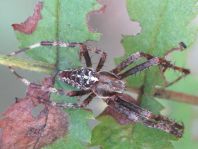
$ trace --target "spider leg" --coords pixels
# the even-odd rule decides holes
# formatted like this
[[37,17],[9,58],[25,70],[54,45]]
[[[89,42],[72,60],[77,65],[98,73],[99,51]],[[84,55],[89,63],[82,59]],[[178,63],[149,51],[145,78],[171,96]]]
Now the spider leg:
[[96,95],[93,93],[92,93],[84,100],[83,101],[80,105],[80,107],[86,107],[92,100]]
[[109,105],[117,103],[119,105],[121,105],[140,115],[146,119],[151,119],[155,118],[155,117],[151,111],[150,113],[150,111],[143,108],[137,105],[137,103],[134,103],[135,99],[130,96],[126,94],[116,94],[116,95],[111,97],[107,99],[105,99],[105,102]]
[[[130,107],[130,110],[127,106],[127,108],[121,104],[116,104],[115,107],[118,112],[120,112],[125,115],[131,120],[135,122],[141,123],[147,126],[148,127],[159,129],[168,133],[175,135],[177,137],[181,137],[183,133],[183,125],[179,124],[174,121],[170,120],[166,117],[159,115],[155,115],[150,112],[151,116],[149,120],[149,117],[145,117],[144,114],[135,112],[139,109],[136,109],[136,111],[133,111]],[[131,105],[132,108],[133,107],[135,105]],[[141,109],[140,112],[142,109],[141,107]],[[143,111],[142,112],[146,112],[144,111]],[[135,108],[137,108],[136,106]],[[147,113],[147,110],[146,111]]]
[[156,115],[151,112],[136,105],[132,103],[127,102],[123,99],[119,98],[122,96],[113,96],[115,97],[106,100],[107,104],[113,108],[118,112],[126,116],[127,116],[128,119],[134,122],[142,123],[148,127],[159,129],[166,132],[174,135],[177,137],[181,137],[183,133],[183,129],[184,129],[182,124],[179,124],[174,121],[170,120],[166,117],[160,115]]
[[9,66],[8,69],[9,67],[9,69],[17,78],[18,79],[24,84],[27,86],[29,86],[31,83],[29,80],[23,77],[17,73],[14,69],[15,68],[13,68]]
[[153,56],[146,54],[142,52],[138,52],[134,53],[126,59],[124,60],[112,70],[110,71],[116,74],[118,74],[119,73],[131,64],[141,58],[144,57],[147,59],[151,59]]
[[79,45],[80,49],[80,58],[82,54],[83,55],[85,59],[87,66],[87,67],[91,67],[92,66],[90,58],[88,51],[95,52],[93,53],[100,54],[101,56],[101,57],[98,64],[96,68],[96,71],[99,71],[103,66],[106,59],[107,54],[105,54],[107,53],[99,49],[95,48],[91,48],[86,45],[82,43],[77,43],[73,42],[69,43],[61,42],[57,42],[55,43],[51,42],[51,45],[50,44],[50,42],[48,41],[43,41],[42,44],[43,45],[51,46],[55,46],[54,45],[62,47],[78,47]]
[[63,102],[65,103],[61,102],[58,103],[53,101],[48,101],[51,105],[64,108],[75,108],[73,109],[79,108],[83,108],[87,106],[92,100],[96,95],[93,93],[92,93],[81,103],[67,103]]
[[[137,53],[133,54],[128,58],[120,63],[117,67],[112,70],[113,73],[118,74],[121,78],[122,79],[134,74],[135,74],[148,68],[154,65],[159,65],[163,67],[162,73],[163,71],[164,73],[167,69],[168,68],[172,68],[170,69],[176,70],[182,73],[183,74],[171,82],[168,83],[164,86],[167,87],[177,82],[190,73],[190,71],[191,70],[180,67],[174,65],[170,63],[170,62],[163,58],[155,57],[149,54],[142,52],[135,52]],[[120,72],[124,69],[129,65],[133,63],[135,61],[141,58],[144,57],[148,60],[147,61],[132,68],[122,73]],[[183,42],[180,42],[178,47],[170,49],[165,55],[166,56],[172,52],[175,51],[182,50],[187,47],[186,46]]]
[[85,90],[71,91],[66,91],[61,89],[57,89],[52,87],[48,89],[49,91],[49,92],[53,93],[51,92],[56,93],[62,95],[71,97],[78,96],[82,96],[87,94],[91,92],[91,90]]
[[91,92],[91,90],[79,90],[75,91],[70,91],[66,94],[71,97],[76,96],[82,96],[87,94]]
[[66,47],[64,48],[69,47],[80,47],[81,43],[74,42],[66,43],[68,42],[56,41],[40,41],[42,42],[35,43],[27,47],[20,49],[17,51],[15,51],[9,54],[9,56],[14,56],[23,52],[33,49],[41,47],[50,47],[48,46],[55,47]]
[[97,73],[99,71],[100,71],[104,64],[107,56],[106,52],[103,51],[99,49],[95,48],[91,48],[84,44],[81,44],[81,48],[80,46],[81,52],[80,56],[81,58],[82,53],[84,57],[87,65],[87,67],[92,67],[91,61],[90,58],[88,51],[95,52],[93,53],[99,54],[101,55],[100,59],[96,68]]
[[43,47],[47,46],[62,47],[72,47],[70,48],[75,47],[79,47],[80,49],[80,59],[83,55],[84,56],[86,63],[87,67],[91,67],[92,65],[90,57],[88,51],[91,51],[98,54],[101,54],[101,56],[100,60],[96,69],[98,71],[102,68],[106,58],[106,53],[103,51],[96,48],[88,48],[87,45],[83,44],[84,43],[70,42],[54,41],[40,41],[42,42],[38,43],[32,45],[28,47],[15,52],[12,52],[10,55],[12,56],[17,54],[34,48],[40,47],[44,46]]
[[[86,64],[87,67],[91,67],[92,65],[90,57],[88,51],[92,51],[98,54],[100,54],[102,55],[99,62],[97,67],[96,70],[99,71],[102,67],[105,61],[106,57],[106,53],[98,49],[93,48],[89,48],[84,44],[83,43],[71,42],[53,41],[43,41],[36,43],[24,48],[20,49],[17,51],[11,52],[13,53],[8,54],[8,56],[14,56],[21,53],[35,48],[42,47],[52,46],[53,47],[71,47],[71,48],[75,47],[79,47],[80,49],[80,60],[82,56],[84,57]],[[30,83],[30,81],[29,81],[18,74],[16,72],[12,67],[9,67],[10,71],[20,80],[26,85],[29,85]]]
[[10,71],[22,82],[27,86],[32,85],[36,85],[38,88],[38,85],[41,89],[42,90],[46,92],[55,93],[62,95],[73,97],[74,96],[82,96],[91,92],[91,90],[84,90],[70,91],[66,91],[61,89],[57,89],[53,87],[51,87],[45,88],[44,86],[37,84],[32,83],[28,80],[19,75],[12,67],[9,67]]
[[[186,43],[180,42],[179,45],[179,47],[173,48],[169,50],[164,54],[164,58],[168,56],[170,54],[175,51],[181,51],[187,48],[188,47],[184,44]],[[189,71],[189,73],[185,74],[187,73],[184,73],[180,76],[174,80],[170,82],[167,81],[165,76],[163,75],[165,81],[165,85],[162,87],[164,88],[168,87],[174,84],[183,78],[190,73]],[[164,73],[167,69],[169,67],[165,68],[165,67],[161,69],[163,70],[161,70],[163,73],[164,75]]]
[[103,51],[95,48],[96,49],[93,49],[94,52],[101,55],[100,59],[96,68],[96,70],[97,72],[101,70],[102,66],[103,67],[106,60],[107,55],[106,52]]
[[50,105],[60,107],[65,109],[69,108],[76,109],[81,108],[81,105],[77,103],[62,103],[49,100],[47,101],[42,102],[45,103],[46,103]]
[[[116,74],[120,73],[123,70],[131,64],[136,61],[140,59],[141,58],[146,58],[148,60],[153,58],[155,57],[151,55],[143,52],[138,52],[134,53],[126,59],[124,60],[119,64],[112,70],[110,71]],[[171,52],[176,51],[181,51],[186,48],[186,45],[182,42],[180,42],[179,45],[179,47],[173,48],[169,50],[167,50],[169,51],[165,53],[164,57],[171,53]]]
[[187,48],[188,47],[184,44],[186,43],[180,42],[178,47],[173,48],[167,51],[164,55],[164,57],[168,56],[169,54],[175,51],[181,51]]
[[83,44],[81,44],[80,47],[80,52],[79,57],[80,55],[80,61],[82,56],[83,56],[85,60],[85,61],[87,67],[92,67],[92,64],[90,56],[88,50],[87,46]]
[[173,81],[168,84],[167,86],[169,86],[177,82],[190,73],[190,71],[191,70],[180,67],[176,66],[172,64],[168,61],[162,58],[157,57],[153,57],[155,58],[150,59],[147,61],[132,68],[123,73],[117,75],[121,77],[121,79],[125,78],[129,76],[138,73],[136,72],[140,72],[152,66],[156,65],[160,65],[164,67],[165,68],[173,68],[171,69],[176,70],[184,74],[182,75]]
[[106,52],[103,51],[99,49],[95,48],[90,48],[86,45],[82,43],[72,42],[68,43],[60,41],[44,41],[40,42],[40,45],[43,46],[51,46],[68,47],[80,47],[80,59],[82,55],[84,56],[87,66],[87,67],[91,67],[92,65],[88,51],[90,51],[101,55],[101,57],[97,66],[96,71],[99,71],[103,66],[106,59],[106,54],[107,56]]
[[133,75],[144,70],[145,69],[146,69],[154,65],[155,65],[159,64],[158,59],[159,58],[152,58],[154,59],[150,59],[147,61],[132,68],[122,73],[118,74],[118,77],[119,75],[121,79],[125,78],[131,75]]
[[[41,41],[40,43],[36,43],[30,46],[8,54],[8,56],[14,56],[21,53],[38,47],[45,46],[51,46],[68,47],[79,47],[80,49],[80,56],[84,56],[86,63],[87,67],[91,67],[92,65],[90,57],[86,45],[85,45],[81,43],[77,43],[73,42],[71,43],[59,42]],[[32,85],[37,85],[35,86],[42,88],[40,89],[47,93],[49,92],[51,93],[55,93],[67,96],[81,96],[87,94],[91,92],[90,90],[70,91],[66,91],[59,89],[58,89],[51,87],[47,87],[47,88],[41,85],[36,84],[32,83],[28,80],[19,75],[14,69],[15,68],[9,67],[10,71],[20,80],[27,86]],[[79,105],[73,104],[75,105],[69,104],[63,106],[68,107],[76,107]],[[81,106],[80,104],[79,106]]]
[[[66,91],[61,89],[57,89],[52,87],[46,87],[39,84],[31,83],[31,88],[35,88],[34,87],[43,92],[43,96],[44,95],[51,93],[56,93],[61,95],[70,96],[68,97],[78,96],[82,96],[91,92],[91,90],[86,90],[70,91]],[[48,100],[46,100],[46,99],[42,97],[44,96],[38,97],[39,96],[35,97],[35,98],[39,99],[39,102],[46,104],[48,104],[54,106],[65,108],[81,108],[82,106],[82,104],[74,103],[58,103],[54,101]],[[28,95],[34,97],[34,93],[32,95]]]
[[106,60],[107,55],[106,52],[103,51],[97,48],[93,48],[87,47],[85,44],[84,47],[85,45],[87,50],[97,54],[100,54],[101,56],[99,61],[96,67],[96,70],[97,72],[101,70],[102,66],[103,67]]
[[[89,56],[87,48],[81,43],[77,43],[73,42],[69,43],[58,41],[42,41],[38,43],[35,43],[35,44],[28,46],[30,47],[27,47],[20,49],[17,51],[11,52],[13,53],[8,54],[8,56],[14,56],[21,53],[35,48],[48,46],[52,46],[67,47],[80,47],[80,55],[84,56],[86,63],[87,67],[88,67],[92,66],[90,56]],[[27,86],[29,86],[31,82],[25,78],[19,75],[14,69],[15,68],[9,67],[8,67],[11,72],[23,83]]]
[[46,93],[55,93],[57,94],[71,97],[76,96],[82,96],[87,94],[91,92],[91,90],[81,90],[71,91],[67,91],[62,89],[58,89],[53,87],[40,85],[40,84],[31,83],[31,85],[30,83],[31,87],[35,87],[42,91]]
[[187,75],[190,73],[186,73],[188,74],[184,74],[178,77],[174,80],[170,82],[168,82],[166,81],[165,85],[161,88],[166,88],[176,83],[186,76]]
[[79,47],[80,49],[80,60],[82,56],[84,56],[86,63],[87,67],[91,67],[92,65],[90,57],[88,51],[87,46],[82,43],[73,42],[69,42],[55,41],[41,41],[41,42],[33,44],[28,47],[23,48],[18,50],[19,51],[15,51],[9,54],[9,56],[14,56],[23,52],[36,48],[41,47],[45,47],[49,46],[54,47],[65,47],[63,48],[69,47],[73,48],[75,47]]

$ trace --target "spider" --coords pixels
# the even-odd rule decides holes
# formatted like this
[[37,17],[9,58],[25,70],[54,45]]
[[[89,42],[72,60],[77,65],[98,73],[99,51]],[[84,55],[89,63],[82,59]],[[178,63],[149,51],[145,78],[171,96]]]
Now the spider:
[[[137,52],[131,55],[126,59],[124,60],[113,69],[110,71],[105,71],[101,70],[105,62],[107,56],[106,52],[96,48],[91,48],[86,45],[87,44],[74,42],[50,41],[41,41],[30,46],[11,53],[9,56],[14,56],[22,52],[43,46],[55,46],[67,48],[68,47],[78,47],[80,51],[79,55],[85,59],[86,67],[82,67],[74,69],[68,70],[64,70],[57,72],[56,76],[62,81],[67,84],[71,85],[80,89],[76,91],[66,91],[58,89],[51,87],[45,88],[41,86],[41,89],[47,92],[56,93],[62,94],[68,96],[77,96],[88,95],[88,97],[80,103],[71,104],[67,103],[57,103],[50,101],[51,104],[62,107],[67,108],[83,108],[87,106],[92,100],[96,96],[102,99],[111,107],[117,112],[127,117],[130,121],[137,122],[141,123],[149,127],[159,129],[163,131],[171,134],[177,137],[182,137],[184,126],[183,128],[183,124],[176,123],[175,121],[171,120],[164,116],[160,115],[156,115],[151,112],[147,110],[142,108],[135,103],[133,98],[125,93],[126,87],[125,82],[122,80],[128,77],[146,69],[155,65],[159,65],[163,67],[162,71],[164,72],[168,68],[181,72],[183,75],[179,77],[175,80],[167,85],[168,86],[180,80],[184,76],[190,73],[189,69],[182,68],[174,65],[165,59],[160,57],[155,57],[149,54],[142,52]],[[95,69],[92,68],[92,64],[91,59],[89,55],[89,51],[96,53],[101,55],[100,59]],[[21,76],[11,67],[8,68],[27,86],[34,84]],[[146,61],[129,69],[125,71],[126,68],[134,62],[141,58],[146,58]],[[185,45],[182,41],[178,47],[172,49],[167,52],[166,55],[170,52],[176,50],[182,50],[187,47]]]

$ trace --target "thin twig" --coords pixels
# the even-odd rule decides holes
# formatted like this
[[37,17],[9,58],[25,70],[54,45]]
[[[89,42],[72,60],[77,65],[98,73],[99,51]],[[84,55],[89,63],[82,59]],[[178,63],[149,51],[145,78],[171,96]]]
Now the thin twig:
[[[188,94],[180,92],[173,91],[165,89],[163,89],[155,88],[153,96],[156,97],[163,99],[176,101],[185,103],[194,105],[198,105],[198,96]],[[132,92],[139,94],[140,93],[140,89],[136,88],[128,87],[127,89]]]

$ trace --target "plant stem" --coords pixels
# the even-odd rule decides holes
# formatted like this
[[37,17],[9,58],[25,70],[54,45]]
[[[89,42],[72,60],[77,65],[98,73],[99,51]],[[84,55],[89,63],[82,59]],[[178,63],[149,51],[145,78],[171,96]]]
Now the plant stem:
[[[155,97],[163,99],[176,101],[185,103],[194,105],[198,105],[198,96],[188,94],[174,91],[166,90],[168,89],[163,89],[155,88],[153,95]],[[136,88],[128,87],[130,88],[127,88],[129,91],[134,92],[138,94],[140,93],[140,89]]]
[[10,56],[0,55],[0,63],[1,65],[10,66],[15,68],[19,68],[27,70],[41,72],[45,73],[50,74],[53,72],[54,68],[54,66],[53,65],[38,61],[34,61],[30,60],[32,61],[27,60],[14,57]]

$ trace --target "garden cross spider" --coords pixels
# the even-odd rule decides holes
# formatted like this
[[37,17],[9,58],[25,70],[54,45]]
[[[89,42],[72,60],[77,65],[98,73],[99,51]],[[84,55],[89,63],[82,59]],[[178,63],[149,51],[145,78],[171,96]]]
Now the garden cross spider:
[[[141,123],[149,127],[159,129],[166,132],[174,135],[177,137],[181,137],[184,129],[183,125],[171,120],[164,116],[160,115],[156,115],[151,112],[147,110],[142,108],[133,102],[135,100],[124,92],[126,87],[125,83],[122,79],[126,78],[150,67],[156,65],[162,66],[164,72],[168,68],[176,70],[184,74],[176,79],[171,84],[178,81],[185,75],[189,74],[191,72],[187,69],[176,66],[172,64],[164,58],[156,57],[146,53],[142,52],[137,52],[133,54],[123,61],[113,69],[110,72],[101,70],[105,62],[107,54],[103,51],[96,48],[89,48],[86,44],[82,43],[72,42],[50,41],[41,41],[41,42],[34,44],[30,46],[11,53],[9,56],[13,56],[25,51],[42,46],[46,47],[47,46],[70,47],[80,47],[80,58],[84,57],[86,63],[86,67],[77,68],[77,69],[59,71],[57,74],[58,78],[67,84],[71,85],[80,89],[76,91],[66,91],[58,89],[51,87],[45,88],[40,85],[42,90],[49,92],[63,94],[67,96],[80,96],[84,95],[89,94],[87,98],[81,103],[70,104],[68,103],[56,103],[52,101],[49,102],[55,106],[58,106],[66,108],[82,108],[87,106],[95,96],[97,96],[102,99],[111,107],[117,112],[127,117],[130,121],[137,122]],[[92,63],[89,55],[89,51],[91,51],[101,55],[99,62],[95,70],[92,67]],[[28,86],[34,84],[22,77],[11,67],[8,68],[26,85]],[[124,71],[129,65],[141,58],[146,58],[146,61],[129,69]],[[182,41],[178,47],[170,50],[170,51],[177,50],[181,50],[187,47],[185,45]],[[131,102],[126,100],[127,97]]]

